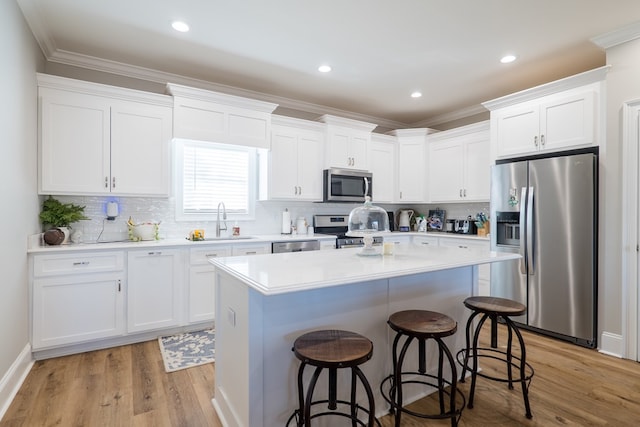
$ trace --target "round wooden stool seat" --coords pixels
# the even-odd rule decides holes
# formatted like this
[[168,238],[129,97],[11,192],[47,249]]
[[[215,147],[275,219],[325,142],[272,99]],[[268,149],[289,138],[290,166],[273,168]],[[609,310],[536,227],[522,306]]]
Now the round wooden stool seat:
[[293,350],[297,358],[306,363],[315,366],[327,368],[339,368],[355,366],[359,365],[367,361],[371,358],[373,350],[373,344],[369,339],[359,334],[353,332],[341,330],[320,330],[307,333],[297,338],[294,343]]
[[[352,426],[372,427],[376,426],[380,427],[380,423],[375,417],[375,405],[373,393],[365,376],[358,366],[369,360],[373,353],[373,343],[367,338],[354,332],[342,330],[318,330],[303,334],[295,340],[292,350],[301,363],[298,372],[298,409],[294,411],[287,422],[286,427],[294,422],[297,427],[310,427],[313,419],[320,417],[341,417],[350,419]],[[342,368],[348,368],[351,372],[350,400],[338,399],[338,388],[337,371]],[[314,392],[319,376],[324,369],[328,369],[328,399],[313,399]],[[368,407],[364,407],[357,403],[357,391],[356,382],[358,378],[366,394]],[[305,392],[304,370],[307,365],[315,367]],[[341,411],[345,406],[349,407],[348,411]],[[361,414],[366,415],[366,420],[361,419]],[[326,406],[326,410],[318,409]]]
[[394,313],[389,317],[388,322],[389,326],[395,331],[414,336],[417,338],[427,338],[444,337],[452,335],[457,331],[457,324],[455,320],[448,316],[437,312],[422,310],[407,310]]
[[473,311],[491,314],[495,314],[501,316],[519,316],[525,314],[527,310],[525,305],[515,301],[503,298],[484,296],[467,297],[464,302],[465,306]]

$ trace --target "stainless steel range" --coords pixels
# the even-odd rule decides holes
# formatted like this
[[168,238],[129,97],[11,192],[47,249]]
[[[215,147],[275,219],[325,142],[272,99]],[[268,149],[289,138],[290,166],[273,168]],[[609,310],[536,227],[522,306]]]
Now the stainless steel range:
[[[314,232],[321,234],[337,235],[336,248],[360,247],[364,245],[362,238],[356,237],[350,237],[346,236],[348,229],[348,224],[349,214],[345,215],[314,215],[313,220],[314,228]],[[382,244],[384,238],[380,237],[374,237],[374,244]]]

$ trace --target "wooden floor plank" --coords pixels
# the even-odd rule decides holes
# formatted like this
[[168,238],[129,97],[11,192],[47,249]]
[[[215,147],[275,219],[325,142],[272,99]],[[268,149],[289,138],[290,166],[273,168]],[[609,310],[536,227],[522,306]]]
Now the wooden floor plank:
[[[211,403],[214,391],[215,365],[209,364],[171,373],[165,373],[157,341],[148,342],[36,362],[1,422],[0,427],[72,426],[197,427],[203,426],[222,427]],[[517,384],[512,391],[505,384],[478,379],[474,408],[463,410],[460,427],[517,426],[636,426],[640,417],[640,363],[605,355],[567,343],[524,331],[529,360],[536,372],[529,390],[533,419],[525,418],[521,390]],[[450,422],[418,419],[403,415],[403,427],[448,426]],[[393,426],[392,416],[383,416],[380,421],[383,427]],[[470,380],[460,386],[467,397]],[[428,403],[427,398],[415,404],[424,408]]]

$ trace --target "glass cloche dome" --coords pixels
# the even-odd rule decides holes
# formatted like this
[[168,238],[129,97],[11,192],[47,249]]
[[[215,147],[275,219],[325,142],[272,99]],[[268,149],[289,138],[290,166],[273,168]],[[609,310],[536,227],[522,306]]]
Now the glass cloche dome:
[[374,248],[373,243],[374,237],[380,236],[389,232],[389,221],[387,213],[384,209],[373,205],[369,196],[366,196],[364,205],[354,208],[349,214],[347,235],[353,237],[363,237],[364,246],[358,254],[363,255],[377,255],[381,254],[380,248]]

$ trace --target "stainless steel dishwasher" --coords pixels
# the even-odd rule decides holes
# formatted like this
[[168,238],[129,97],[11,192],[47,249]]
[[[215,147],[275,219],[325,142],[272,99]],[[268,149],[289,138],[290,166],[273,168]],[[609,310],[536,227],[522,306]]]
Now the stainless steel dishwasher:
[[272,253],[298,252],[305,251],[320,250],[320,242],[317,240],[301,240],[303,241],[279,242],[272,242]]

